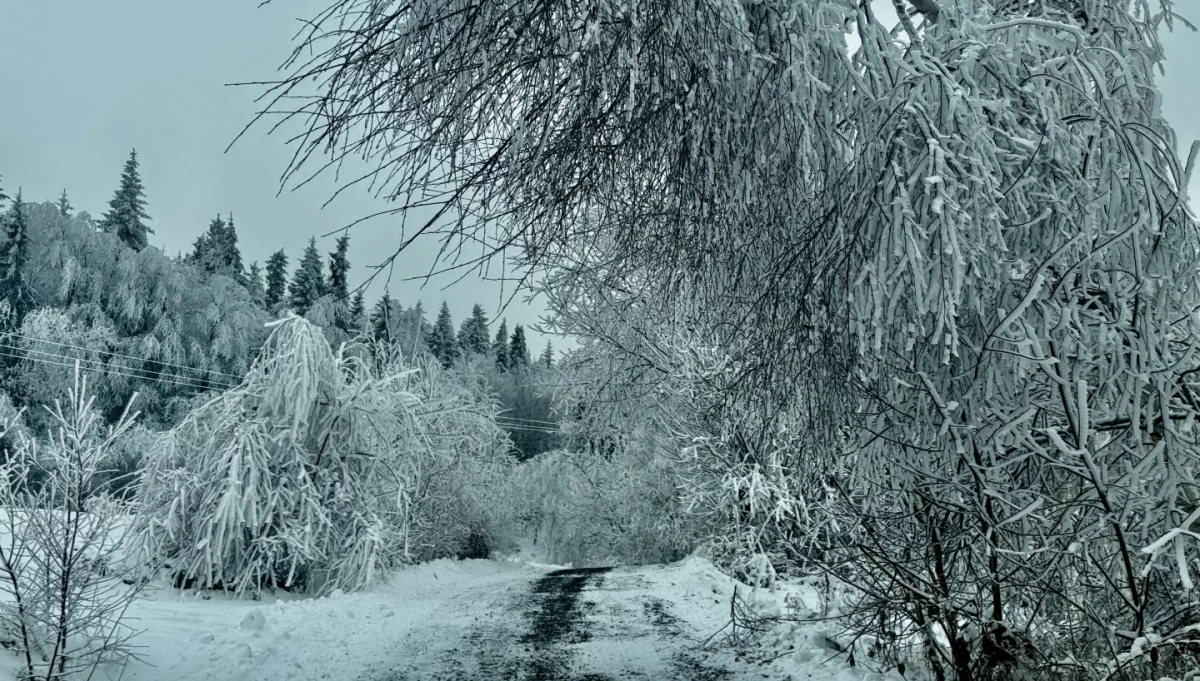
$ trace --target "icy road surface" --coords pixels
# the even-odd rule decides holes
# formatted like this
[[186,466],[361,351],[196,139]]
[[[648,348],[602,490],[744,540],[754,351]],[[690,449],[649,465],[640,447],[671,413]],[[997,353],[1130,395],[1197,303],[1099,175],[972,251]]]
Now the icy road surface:
[[673,565],[614,569],[564,569],[499,561],[439,561],[398,571],[387,583],[365,592],[312,599],[257,601],[214,595],[209,598],[163,588],[134,606],[131,624],[144,632],[137,641],[143,659],[123,671],[125,681],[266,681],[336,679],[340,681],[608,681],[645,679],[650,681],[847,680],[892,678],[845,667],[820,646],[820,634],[795,628],[779,633],[759,660],[741,659],[728,646],[704,651],[696,645],[726,625],[734,583],[703,560],[691,559]]
[[[694,680],[730,678],[730,671],[690,650],[679,620],[664,601],[651,595],[642,571],[591,569],[552,571],[529,584],[515,583],[500,591],[479,590],[465,595],[466,602],[458,601],[467,616],[453,624],[413,630],[399,643],[395,667],[382,674],[372,674],[362,678],[395,681],[434,679],[463,679],[597,681],[612,679],[669,679]],[[410,651],[421,651],[410,661]]]

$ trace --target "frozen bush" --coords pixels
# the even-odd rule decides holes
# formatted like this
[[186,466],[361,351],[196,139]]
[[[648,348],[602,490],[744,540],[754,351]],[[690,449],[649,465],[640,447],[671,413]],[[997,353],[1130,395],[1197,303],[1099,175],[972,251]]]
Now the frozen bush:
[[331,349],[319,328],[292,315],[277,322],[261,354],[242,384],[199,406],[165,436],[161,446],[148,455],[139,494],[143,505],[136,524],[139,547],[151,564],[169,565],[178,583],[237,591],[275,587],[318,593],[368,586],[396,564],[437,554],[450,556],[468,533],[450,522],[488,486],[487,476],[501,471],[503,433],[494,424],[495,405],[451,380],[432,365],[411,366],[385,348],[370,363],[360,359],[363,353]]
[[[132,420],[127,411],[114,427],[104,428],[77,365],[65,410],[59,403],[47,410],[56,429],[48,441],[38,442],[24,435],[0,469],[0,591],[0,638],[20,656],[23,679],[49,681],[87,673],[105,664],[122,664],[130,658],[132,631],[120,621],[138,591],[138,584],[124,575],[123,541],[129,513],[122,504],[102,492],[113,443],[127,430]],[[34,471],[40,471],[40,485],[27,484]]]

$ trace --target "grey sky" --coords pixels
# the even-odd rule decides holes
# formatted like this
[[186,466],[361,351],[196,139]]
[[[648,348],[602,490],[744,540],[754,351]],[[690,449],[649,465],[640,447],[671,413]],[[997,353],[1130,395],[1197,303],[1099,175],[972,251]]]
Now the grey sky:
[[[260,8],[257,0],[210,0],[186,3],[157,0],[41,0],[8,3],[0,27],[0,174],[8,191],[23,186],[27,200],[51,200],[65,187],[76,206],[98,216],[106,207],[130,147],[138,148],[154,230],[151,242],[171,253],[186,250],[216,212],[235,214],[245,261],[262,260],[282,246],[295,261],[311,234],[319,236],[382,207],[363,192],[350,193],[322,210],[333,188],[331,179],[275,198],[279,177],[291,153],[281,135],[268,137],[263,126],[241,140],[228,154],[223,150],[253,114],[256,89],[226,87],[224,83],[272,78],[276,66],[288,55],[299,18],[313,15],[326,0],[278,0]],[[1183,154],[1200,129],[1200,37],[1183,28],[1167,38],[1168,64],[1163,86],[1165,113],[1177,130]],[[391,293],[407,306],[422,298],[432,317],[443,298],[448,300],[457,323],[477,301],[494,317],[502,297],[496,284],[473,278],[442,292],[454,277],[443,277],[421,290],[419,283],[392,280]],[[394,250],[398,235],[394,219],[382,219],[354,228],[350,255],[356,284],[368,274],[366,267]],[[419,242],[397,268],[398,277],[425,272],[435,246]],[[535,323],[540,307],[518,303],[505,313],[511,323]],[[332,236],[322,241],[322,252],[332,251]],[[370,290],[372,300],[383,291],[379,281]],[[532,346],[539,350],[545,340],[535,335]]]
[[[52,200],[65,188],[73,204],[97,217],[106,209],[130,149],[137,147],[152,222],[151,243],[171,254],[187,250],[217,212],[234,214],[245,262],[264,262],[269,254],[283,246],[294,264],[310,236],[318,236],[323,254],[333,250],[333,238],[319,236],[385,207],[363,191],[349,192],[322,210],[334,187],[332,178],[276,197],[280,177],[292,152],[282,134],[267,136],[268,126],[257,126],[227,153],[223,151],[257,110],[253,100],[262,90],[250,87],[227,87],[225,83],[270,79],[291,50],[298,17],[310,17],[325,5],[324,0],[278,0],[259,9],[257,0],[208,0],[194,4],[153,0],[58,0],[7,3],[0,27],[0,174],[10,195],[20,185],[27,200]],[[421,283],[397,281],[400,277],[426,273],[436,248],[431,242],[418,242],[396,268],[389,292],[407,306],[423,299],[431,321],[443,299],[448,300],[457,325],[478,301],[492,318],[512,290],[474,277],[443,291],[458,276],[442,276],[421,289]],[[352,284],[358,284],[399,244],[398,219],[384,218],[359,225],[351,231]],[[542,310],[517,300],[504,312],[510,325],[536,323]],[[384,291],[382,279],[369,290],[370,303]],[[531,333],[532,351],[541,351],[546,339]]]

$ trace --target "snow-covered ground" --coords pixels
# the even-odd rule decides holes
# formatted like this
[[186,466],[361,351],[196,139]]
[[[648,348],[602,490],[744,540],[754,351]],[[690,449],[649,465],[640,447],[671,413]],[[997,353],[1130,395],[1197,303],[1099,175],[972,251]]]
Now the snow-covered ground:
[[[816,679],[842,681],[885,677],[850,668],[822,644],[823,629],[786,625],[765,636],[764,646],[746,656],[722,646],[701,650],[697,644],[726,625],[735,582],[700,558],[664,566],[577,571],[515,560],[438,561],[398,571],[389,582],[370,591],[318,599],[240,600],[219,594],[206,598],[158,586],[132,607],[129,623],[145,632],[136,640],[144,661],[132,663],[121,678],[131,681],[203,681],[342,679],[368,681],[402,681],[422,679],[554,679],[599,681],[605,679]],[[786,593],[807,597],[801,587],[755,596],[766,609],[780,608]]]

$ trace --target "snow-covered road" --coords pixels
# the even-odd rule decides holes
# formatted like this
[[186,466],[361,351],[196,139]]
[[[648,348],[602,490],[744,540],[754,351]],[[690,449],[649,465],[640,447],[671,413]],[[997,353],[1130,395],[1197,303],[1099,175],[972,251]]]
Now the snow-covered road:
[[[597,681],[609,679],[667,679],[694,680],[728,678],[731,672],[692,651],[692,642],[684,623],[664,600],[653,595],[652,586],[642,570],[581,569],[552,571],[529,583],[514,583],[499,591],[472,591],[456,602],[470,617],[435,622],[409,632],[396,648],[396,666],[383,675],[364,676],[362,681],[412,681],[428,679],[463,679]],[[430,653],[435,651],[437,662],[430,666]]]
[[730,648],[702,652],[696,644],[726,625],[734,582],[700,558],[674,564],[633,568],[569,570],[507,561],[438,561],[401,570],[386,583],[368,591],[316,599],[258,601],[214,595],[210,599],[163,589],[134,605],[132,624],[145,632],[138,640],[144,660],[123,671],[125,681],[302,681],[324,679],[356,681],[591,681],[647,679],[685,681],[771,679],[863,679],[861,670],[850,670],[813,644],[819,633],[795,629],[775,636],[771,656],[781,650],[787,656],[767,665],[737,659]]

